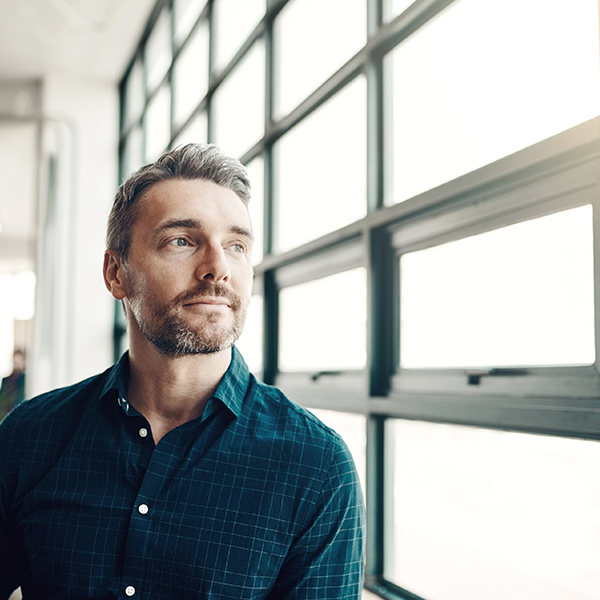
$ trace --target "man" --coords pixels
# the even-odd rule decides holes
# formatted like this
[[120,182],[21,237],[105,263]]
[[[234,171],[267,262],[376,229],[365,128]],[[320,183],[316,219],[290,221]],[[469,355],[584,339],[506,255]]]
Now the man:
[[242,330],[252,286],[252,231],[248,213],[249,185],[244,168],[212,146],[188,145],[163,155],[156,163],[143,167],[120,187],[109,219],[103,276],[108,290],[123,304],[128,325],[129,351],[108,371],[65,389],[53,391],[19,405],[0,425],[0,599],[4,600],[20,585],[26,600],[81,599],[320,599],[360,598],[362,583],[364,526],[362,497],[351,456],[339,437],[276,389],[257,382],[233,345]]

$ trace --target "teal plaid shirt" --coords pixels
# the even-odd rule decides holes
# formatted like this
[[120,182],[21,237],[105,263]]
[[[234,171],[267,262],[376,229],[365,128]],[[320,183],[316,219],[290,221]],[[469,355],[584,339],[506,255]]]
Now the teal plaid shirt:
[[51,392],[19,405],[0,425],[0,600],[5,600],[19,584],[26,600],[138,599],[323,600],[360,599],[363,579],[364,507],[357,474],[348,449],[339,436],[276,389],[258,382],[250,373],[235,347],[231,364],[201,417],[172,430],[155,446],[147,420],[127,402],[128,354],[104,373],[73,386]]

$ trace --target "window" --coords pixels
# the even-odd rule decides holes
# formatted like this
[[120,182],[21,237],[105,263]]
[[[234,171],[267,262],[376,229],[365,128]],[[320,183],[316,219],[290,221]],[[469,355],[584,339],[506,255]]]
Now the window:
[[146,136],[145,157],[146,161],[155,160],[164,150],[167,146],[170,139],[170,120],[171,98],[171,91],[169,86],[164,83],[149,103],[146,114]]
[[[348,60],[354,54],[361,49],[366,41],[366,0],[329,0],[325,2],[318,0],[293,0],[288,2],[277,17],[274,30],[275,42],[276,79],[277,87],[275,96],[277,117],[287,114]],[[342,13],[344,27],[336,27]],[[331,33],[335,30],[335,43],[331,43]],[[303,52],[298,52],[298,48],[302,48]]]
[[170,34],[171,26],[170,19],[171,15],[169,10],[165,9],[161,12],[156,22],[148,39],[145,52],[146,85],[149,93],[152,93],[161,82],[168,70],[170,66],[172,56],[171,51],[171,38]]
[[[231,155],[241,157],[245,151],[249,150],[254,143],[261,139],[264,133],[264,67],[265,63],[263,42],[259,40],[237,66],[216,92],[213,107],[215,139],[216,143]],[[244,100],[244,110],[239,110],[239,100],[242,96]]]
[[[299,124],[280,140],[275,147],[278,175],[275,192],[277,211],[276,248],[281,251],[290,249],[359,219],[366,214],[366,91],[364,78],[358,78]],[[324,197],[328,203],[327,210],[320,210]]]
[[[593,475],[600,465],[600,327],[598,293],[600,282],[600,60],[598,0],[427,0],[160,0],[121,83],[121,177],[169,148],[192,141],[216,143],[245,163],[251,179],[255,282],[246,327],[237,345],[256,376],[277,386],[343,436],[354,457],[366,495],[369,530],[366,583],[370,596],[396,600],[463,600],[511,598],[590,600],[599,596],[600,491]],[[123,350],[121,307],[116,308],[116,349]]]
[[251,201],[249,205],[249,209],[252,225],[253,223],[254,245],[252,255],[253,264],[260,264],[264,256],[264,211],[265,207],[264,202],[264,161],[263,157],[259,155],[252,160],[247,166],[248,175],[251,182]]
[[364,368],[366,361],[366,283],[364,269],[359,268],[283,289],[280,294],[280,358],[279,366],[282,371],[313,371]]
[[392,136],[389,142],[389,184],[388,203],[400,202],[596,116],[600,91],[598,44],[598,9],[596,0],[583,0],[570,4],[566,11],[564,2],[546,2],[542,0],[492,0],[482,3],[477,0],[459,0],[393,50],[385,59],[389,79]]
[[174,12],[175,30],[174,35],[176,43],[179,45],[184,41],[196,23],[201,14],[203,9],[206,4],[206,0],[174,0]]
[[139,58],[134,64],[128,78],[125,93],[125,103],[124,120],[127,127],[133,124],[141,118],[145,100],[144,93],[143,68]]
[[218,71],[226,66],[261,19],[265,11],[265,0],[215,0],[213,9],[215,13],[214,20],[215,24],[214,33],[216,42],[215,55],[215,65]]
[[401,367],[500,367],[532,365],[563,365],[594,364],[593,210],[587,205],[404,255],[400,259],[401,296],[400,301]]
[[174,66],[174,119],[176,124],[183,124],[207,93],[208,85],[208,61],[209,57],[208,46],[208,28],[206,23],[202,23],[193,34],[191,38],[181,52]]
[[585,600],[593,598],[600,590],[600,576],[597,565],[600,555],[600,485],[593,475],[600,467],[600,444],[595,442],[392,419],[387,422],[386,437],[391,466],[387,496],[391,527],[387,532],[388,550],[384,572],[389,580],[423,597],[444,600],[502,600],[507,597]]
[[262,296],[253,294],[249,307],[245,326],[242,335],[236,344],[242,353],[252,373],[259,375],[262,371],[262,344],[263,338],[262,334],[263,324],[262,316],[263,310]]

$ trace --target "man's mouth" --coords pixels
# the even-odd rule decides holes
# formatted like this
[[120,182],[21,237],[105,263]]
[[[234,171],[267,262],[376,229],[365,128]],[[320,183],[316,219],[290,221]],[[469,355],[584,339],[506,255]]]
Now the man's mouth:
[[231,306],[230,305],[226,298],[220,297],[203,297],[201,298],[192,299],[182,304],[184,305],[182,306],[202,305],[227,306]]
[[186,307],[184,306],[203,305],[226,306],[235,311],[239,310],[241,303],[240,298],[232,291],[225,286],[220,284],[209,284],[206,282],[200,282],[196,288],[180,295],[174,302],[174,306]]

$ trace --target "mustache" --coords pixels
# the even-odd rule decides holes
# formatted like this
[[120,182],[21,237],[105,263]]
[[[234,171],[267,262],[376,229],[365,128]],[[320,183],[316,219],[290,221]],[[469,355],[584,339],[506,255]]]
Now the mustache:
[[218,283],[212,283],[209,281],[200,281],[194,288],[183,293],[176,297],[173,303],[174,307],[180,306],[204,297],[221,297],[227,300],[232,309],[237,310],[241,307],[241,298],[225,285]]

